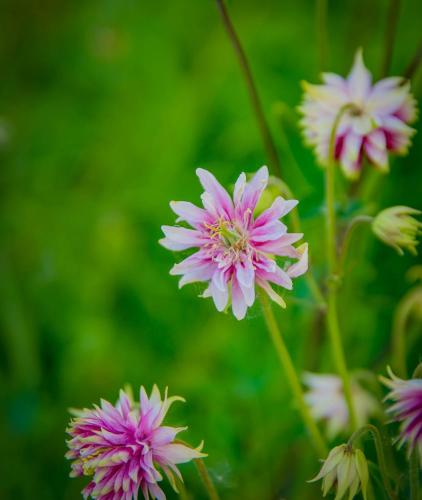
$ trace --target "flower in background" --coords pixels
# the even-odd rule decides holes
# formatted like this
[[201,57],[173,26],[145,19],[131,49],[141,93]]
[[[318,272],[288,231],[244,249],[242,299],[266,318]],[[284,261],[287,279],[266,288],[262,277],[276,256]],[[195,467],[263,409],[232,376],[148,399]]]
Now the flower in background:
[[414,255],[418,255],[416,248],[419,243],[417,239],[418,235],[422,234],[422,223],[412,216],[422,214],[419,210],[404,206],[395,206],[383,210],[375,217],[372,223],[372,228],[374,233],[381,241],[397,250],[400,255],[404,254],[403,250],[407,250]]
[[158,389],[155,385],[149,398],[142,386],[140,390],[140,404],[135,404],[129,394],[121,390],[119,400],[115,406],[101,399],[101,408],[95,405],[93,409],[72,410],[74,416],[67,431],[71,438],[68,443],[69,450],[65,457],[73,461],[71,477],[86,475],[92,476],[92,480],[83,491],[84,498],[90,497],[101,500],[123,499],[128,500],[137,499],[139,488],[146,499],[151,497],[162,500],[166,497],[157,483],[163,479],[160,468],[177,492],[174,473],[181,480],[181,475],[176,465],[205,455],[200,452],[200,448],[194,449],[175,441],[176,434],[186,429],[166,426],[162,425],[163,420],[172,403],[178,400],[183,401],[180,397],[167,397],[167,390],[163,401]]
[[359,449],[347,444],[343,444],[332,449],[324,463],[318,475],[309,482],[313,482],[322,479],[322,486],[323,496],[325,497],[329,490],[335,486],[336,488],[336,495],[335,500],[341,500],[347,493],[349,500],[351,499],[361,490],[364,500],[367,498],[366,491],[369,478],[367,461],[363,452]]
[[401,447],[405,442],[408,446],[409,455],[414,450],[418,450],[422,461],[422,378],[416,378],[408,380],[401,379],[394,375],[390,368],[388,368],[388,373],[391,378],[381,377],[382,382],[391,390],[386,397],[386,400],[391,400],[395,403],[386,410],[393,416],[395,421],[401,422],[399,444]]
[[[305,384],[310,389],[305,394],[305,399],[310,408],[312,416],[317,420],[322,420],[326,422],[327,426],[327,434],[330,439],[349,429],[349,414],[341,379],[337,375],[305,373],[303,378]],[[354,381],[353,380],[351,389],[355,408],[358,426],[362,426],[368,422],[370,417],[377,413],[380,409],[377,401],[373,396]]]
[[[197,169],[197,174],[205,191],[201,197],[204,209],[187,202],[170,202],[171,209],[179,216],[177,222],[183,221],[189,224],[193,229],[180,226],[162,226],[165,237],[160,242],[165,248],[178,251],[198,247],[198,251],[173,267],[169,274],[182,276],[179,282],[179,286],[195,282],[206,282],[208,286],[202,296],[213,298],[216,308],[222,312],[230,302],[234,316],[241,320],[255,300],[255,284],[260,287],[278,304],[285,308],[285,302],[271,287],[270,282],[289,290],[292,289],[292,279],[307,271],[308,254],[307,243],[297,248],[293,246],[304,235],[296,233],[288,233],[287,228],[279,219],[285,215],[296,206],[298,202],[277,197],[269,208],[255,218],[254,214],[255,208],[268,182],[268,167],[262,167],[248,183],[243,172],[235,183],[233,200],[212,174],[204,169]],[[282,269],[277,263],[275,257],[284,257],[288,259]]]
[[345,175],[352,180],[359,177],[364,158],[383,172],[389,171],[388,152],[401,155],[407,152],[411,138],[415,131],[407,125],[416,119],[416,102],[410,92],[410,84],[401,77],[388,77],[372,85],[372,76],[363,63],[362,51],[358,50],[355,56],[353,68],[346,79],[332,73],[322,74],[324,85],[314,85],[304,82],[304,100],[299,109],[303,116],[301,123],[304,129],[304,136],[307,143],[314,148],[318,159],[324,166],[328,160],[330,138],[336,118],[343,107],[344,111],[338,124],[335,137],[334,152],[335,159],[339,162]]

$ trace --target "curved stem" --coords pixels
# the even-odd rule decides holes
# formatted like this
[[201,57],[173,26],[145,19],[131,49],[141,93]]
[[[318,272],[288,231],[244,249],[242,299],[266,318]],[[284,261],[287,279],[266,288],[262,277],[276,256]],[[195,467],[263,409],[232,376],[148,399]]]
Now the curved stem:
[[348,442],[350,446],[361,437],[366,433],[371,433],[374,439],[379,468],[385,489],[390,499],[391,500],[397,500],[397,496],[391,486],[388,473],[385,457],[385,452],[381,435],[377,427],[371,424],[367,424],[362,427],[353,433],[351,437]]
[[266,151],[271,168],[275,174],[281,177],[281,167],[278,155],[273,138],[264,114],[261,102],[248,60],[245,53],[230,17],[224,0],[215,0],[225,28],[230,39],[234,50],[238,59],[247,87],[251,103],[254,111],[261,135],[262,140]]
[[391,64],[396,33],[397,25],[399,14],[400,0],[390,0],[390,2],[387,17],[387,25],[385,35],[385,50],[382,65],[380,78],[384,78],[388,75]]
[[219,496],[214,484],[204,463],[202,459],[198,458],[194,460],[195,464],[199,475],[209,496],[210,500],[219,500]]
[[404,73],[404,77],[409,80],[414,76],[418,69],[422,60],[422,40],[421,40],[415,53],[405,70]]
[[351,221],[346,229],[343,239],[342,245],[340,249],[339,261],[338,266],[338,273],[341,277],[344,272],[345,263],[348,253],[353,234],[354,234],[357,227],[361,225],[366,223],[370,223],[373,219],[373,217],[366,215],[358,215]]
[[301,416],[314,444],[315,449],[320,457],[324,457],[328,454],[328,450],[323,438],[313,418],[305,401],[303,392],[299,378],[294,367],[293,363],[275,319],[268,297],[265,293],[260,293],[260,297],[262,306],[263,313],[269,333],[294,397]]
[[422,302],[422,289],[418,287],[406,294],[399,303],[396,309],[393,320],[392,343],[393,366],[396,374],[400,377],[405,378],[407,377],[406,355],[406,329],[409,317],[411,314],[414,307],[418,307]]
[[352,398],[350,377],[348,372],[343,349],[338,321],[337,310],[337,293],[338,277],[336,274],[338,269],[337,260],[336,224],[335,203],[335,146],[336,132],[343,114],[353,106],[349,104],[342,107],[335,118],[330,137],[329,155],[325,171],[325,190],[327,215],[326,234],[326,248],[328,264],[327,316],[327,323],[332,349],[333,358],[338,372],[342,380],[344,393],[347,404],[350,417],[351,426],[353,430],[357,428],[357,420]]
[[327,53],[327,0],[316,0],[316,23],[317,41],[319,61],[319,71],[323,72],[326,67]]
[[419,458],[416,450],[414,450],[410,456],[409,467],[410,494],[411,500],[419,500],[420,496],[419,494],[420,490],[419,477]]

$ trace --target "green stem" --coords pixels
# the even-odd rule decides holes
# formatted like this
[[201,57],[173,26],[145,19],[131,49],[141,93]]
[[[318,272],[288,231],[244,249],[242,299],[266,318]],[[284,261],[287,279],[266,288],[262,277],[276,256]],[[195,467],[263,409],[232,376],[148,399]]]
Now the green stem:
[[403,74],[406,79],[411,80],[412,78],[416,73],[419,67],[422,60],[422,40],[421,40],[414,55],[405,70]]
[[273,138],[264,114],[261,102],[248,60],[245,53],[230,17],[224,0],[215,0],[225,28],[237,57],[248,91],[250,99],[256,118],[270,166],[275,175],[281,177],[281,167],[278,155]]
[[396,309],[393,320],[392,340],[392,344],[391,348],[393,357],[393,367],[396,374],[402,378],[407,378],[406,353],[406,330],[409,318],[413,310],[418,308],[422,302],[422,289],[418,287],[407,293],[399,303]]
[[326,69],[327,51],[327,0],[316,0],[316,24],[317,40],[319,63],[319,71],[322,72]]
[[358,215],[352,219],[347,228],[344,235],[339,257],[338,272],[339,276],[342,276],[344,272],[346,259],[349,251],[351,241],[357,227],[361,225],[366,223],[370,223],[373,219],[373,217],[366,215]]
[[199,475],[208,494],[210,500],[219,500],[219,496],[214,484],[204,463],[202,459],[198,458],[199,459],[194,459],[195,464]]
[[419,469],[419,459],[418,454],[415,449],[410,456],[409,467],[410,494],[411,500],[419,500],[420,496]]
[[385,35],[385,40],[384,44],[385,49],[380,78],[384,78],[388,75],[391,64],[396,33],[397,25],[399,14],[400,0],[390,0],[390,2],[387,17],[387,25]]
[[350,376],[347,369],[338,321],[337,310],[337,301],[338,277],[336,229],[335,198],[335,156],[334,158],[336,132],[341,119],[344,113],[353,106],[349,104],[342,107],[339,111],[336,117],[331,131],[328,160],[325,171],[325,190],[327,215],[326,234],[326,248],[328,264],[327,314],[327,323],[332,349],[332,354],[338,372],[342,380],[344,393],[348,408],[351,426],[354,431],[357,426],[357,420],[352,397]]
[[327,456],[328,450],[319,429],[311,415],[308,407],[305,401],[303,392],[300,381],[276,321],[268,298],[265,293],[261,293],[260,296],[264,318],[271,338],[276,351],[295,399],[296,404],[313,442],[316,451],[321,458]]
[[385,458],[385,452],[382,438],[378,428],[371,424],[367,424],[355,431],[347,443],[351,446],[354,446],[352,444],[365,434],[369,432],[373,436],[378,460],[378,463],[384,487],[387,494],[391,500],[397,500],[397,496],[391,486]]

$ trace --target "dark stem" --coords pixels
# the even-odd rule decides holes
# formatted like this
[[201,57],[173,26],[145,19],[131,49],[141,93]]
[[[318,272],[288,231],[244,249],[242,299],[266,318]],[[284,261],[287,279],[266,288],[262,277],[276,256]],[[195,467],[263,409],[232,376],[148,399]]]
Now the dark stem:
[[326,67],[327,55],[327,2],[328,0],[316,0],[316,25],[317,41],[319,62],[318,66],[321,73],[325,70]]
[[399,14],[400,0],[390,0],[390,2],[387,17],[387,25],[385,35],[385,46],[384,59],[382,64],[381,75],[381,79],[387,76],[389,72],[392,58],[395,39],[397,29],[397,25]]
[[224,0],[215,0],[225,28],[230,39],[234,50],[238,59],[241,70],[243,74],[251,102],[256,118],[269,163],[273,173],[281,178],[281,167],[278,155],[273,138],[271,133],[263,111],[262,105],[247,57],[231,20],[227,9]]
[[404,72],[404,77],[409,80],[413,77],[418,69],[420,64],[422,60],[422,40],[421,40],[417,49],[413,57]]
[[411,500],[419,500],[420,496],[419,469],[419,461],[418,452],[414,449],[410,457],[409,466],[410,495]]

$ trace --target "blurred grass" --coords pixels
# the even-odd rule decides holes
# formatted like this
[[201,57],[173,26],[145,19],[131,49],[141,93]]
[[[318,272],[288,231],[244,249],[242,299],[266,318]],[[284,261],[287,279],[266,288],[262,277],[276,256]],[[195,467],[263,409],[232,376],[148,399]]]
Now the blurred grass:
[[[167,273],[176,257],[158,246],[161,225],[174,221],[167,203],[172,199],[198,201],[200,189],[193,170],[199,165],[210,169],[229,186],[241,170],[253,171],[266,161],[238,67],[212,1],[159,2],[110,0],[85,2],[2,0],[0,23],[0,60],[3,74],[0,84],[0,264],[1,392],[0,441],[1,499],[76,499],[85,481],[68,479],[69,464],[63,459],[68,406],[87,406],[103,397],[114,400],[123,384],[169,386],[171,393],[183,395],[188,403],[172,411],[168,421],[190,425],[185,438],[195,444],[204,438],[208,465],[224,498],[318,498],[318,486],[304,484],[318,468],[266,334],[258,306],[241,322],[215,311],[211,302],[197,298],[200,288],[192,285],[178,292],[176,280]],[[251,61],[276,140],[284,152],[273,104],[280,101],[293,111],[300,100],[300,79],[316,80],[317,66],[312,1],[230,1],[232,15]],[[349,363],[354,368],[373,366],[387,347],[394,307],[409,285],[403,275],[416,259],[401,258],[361,233],[349,264],[352,274],[345,284],[341,314]],[[329,69],[343,73],[349,70],[355,48],[364,45],[366,62],[376,75],[381,65],[386,0],[329,2]],[[320,238],[323,222],[321,172],[315,167],[312,154],[303,147],[294,120],[288,118],[285,133],[302,174],[288,168],[286,178],[301,199],[300,211],[311,248],[315,274],[322,277],[324,258]],[[418,134],[410,156],[397,162],[390,176],[382,180],[376,201],[382,205],[405,204],[421,208],[422,142]],[[298,368],[310,365],[316,325],[312,309],[292,304],[277,315]],[[392,73],[400,73],[419,43],[421,6],[417,0],[403,0]],[[194,499],[205,497],[192,465],[183,466],[187,489]],[[333,370],[325,344],[321,351],[321,370]],[[309,298],[302,279],[295,288],[295,296]],[[413,90],[420,97],[422,86],[420,71]],[[416,363],[421,349],[413,350],[410,361]]]

